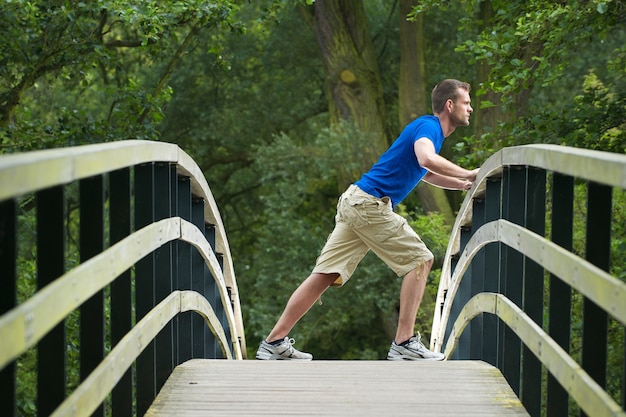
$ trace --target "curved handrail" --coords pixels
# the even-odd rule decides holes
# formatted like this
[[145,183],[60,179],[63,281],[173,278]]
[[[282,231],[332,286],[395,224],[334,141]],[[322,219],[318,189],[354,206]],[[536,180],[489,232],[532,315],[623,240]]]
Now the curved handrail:
[[[112,246],[98,255],[79,265],[39,291],[31,298],[0,317],[0,340],[9,340],[13,342],[0,344],[0,369],[34,345],[69,314],[96,293],[108,285],[139,260],[167,242],[177,240],[185,241],[195,246],[205,259],[220,288],[220,293],[225,307],[230,305],[227,292],[219,264],[206,241],[200,238],[201,233],[196,226],[177,217],[162,220],[146,226]],[[223,350],[228,350],[228,342],[224,338],[219,340]],[[235,348],[236,359],[242,359],[241,352]],[[231,320],[233,312],[225,308]],[[90,279],[80,279],[88,275]],[[73,297],[66,296],[73,293]],[[212,327],[213,332],[218,331]]]
[[223,281],[231,290],[232,301],[224,304],[227,310],[232,307],[232,317],[235,326],[231,326],[231,333],[236,356],[240,357],[246,350],[243,322],[238,289],[229,246],[219,211],[204,175],[193,159],[175,144],[140,140],[127,140],[115,142],[80,146],[68,148],[45,150],[13,155],[0,155],[0,177],[11,178],[11,181],[3,181],[0,185],[0,201],[16,197],[52,186],[59,185],[137,165],[154,162],[176,163],[178,174],[190,177],[192,194],[205,200],[204,213],[206,221],[216,225],[216,251],[224,254]]
[[511,301],[501,294],[489,293],[480,293],[471,298],[461,311],[453,327],[445,349],[446,358],[450,357],[455,349],[461,334],[470,321],[480,313],[488,313],[496,315],[510,327],[535,356],[537,356],[555,378],[561,384],[588,415],[601,416],[626,416],[626,413],[609,395],[538,325]]
[[[453,300],[458,289],[462,278],[473,258],[483,246],[495,242],[501,242],[512,248],[531,259],[591,300],[601,306],[611,306],[606,311],[622,323],[626,325],[626,284],[616,279],[606,272],[587,261],[551,242],[546,240],[541,236],[516,224],[502,219],[487,223],[479,228],[467,243],[447,288],[446,299]],[[439,326],[437,334],[433,333],[433,337],[435,349],[439,348],[444,337],[445,327]],[[451,303],[444,303],[444,307],[440,317],[442,323],[447,323],[450,316]]]
[[87,178],[124,168],[155,161],[177,163],[182,151],[177,145],[168,143],[138,140],[127,140],[100,144],[85,145],[67,148],[43,150],[19,154],[10,154],[0,155],[0,177],[11,177],[13,181],[0,184],[0,200],[18,196],[56,185],[69,183],[80,179]]
[[436,349],[441,346],[445,324],[442,320],[440,305],[445,307],[446,300],[451,303],[452,298],[446,297],[452,278],[452,257],[460,252],[460,232],[462,227],[471,224],[472,218],[472,206],[473,200],[480,197],[484,194],[488,178],[500,176],[504,166],[530,166],[615,187],[626,188],[626,155],[553,145],[524,145],[502,149],[491,156],[482,166],[473,186],[466,195],[459,211],[453,227],[443,263],[440,281],[436,298],[436,307],[434,312],[432,329],[431,348]]
[[180,313],[188,311],[193,311],[201,314],[208,325],[218,338],[222,346],[222,352],[229,359],[233,358],[227,346],[226,337],[212,308],[206,299],[194,291],[174,291],[154,308],[122,338],[99,365],[73,392],[53,413],[51,417],[72,416],[89,416],[104,400],[134,361],[170,320]]

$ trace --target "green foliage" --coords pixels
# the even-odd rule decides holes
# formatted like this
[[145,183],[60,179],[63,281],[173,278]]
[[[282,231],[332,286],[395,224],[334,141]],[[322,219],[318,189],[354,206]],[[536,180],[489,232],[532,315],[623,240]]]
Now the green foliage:
[[[624,130],[624,93],[626,86],[623,43],[626,39],[624,28],[624,2],[620,0],[608,1],[573,0],[565,2],[552,2],[543,0],[506,2],[494,0],[488,1],[459,0],[442,2],[434,0],[421,2],[415,9],[415,13],[431,13],[435,10],[464,8],[465,14],[458,27],[463,39],[456,47],[456,51],[466,55],[471,65],[485,65],[489,70],[489,79],[479,79],[474,89],[474,96],[481,99],[481,110],[490,109],[497,111],[498,123],[479,137],[466,137],[454,147],[462,163],[480,164],[495,151],[507,146],[529,143],[553,143],[623,153],[625,149]],[[493,12],[484,14],[484,19],[477,19],[478,11],[490,8]]]
[[[25,197],[20,204],[20,211],[18,215],[17,231],[19,236],[23,236],[18,242],[17,250],[19,255],[16,266],[17,276],[21,278],[17,281],[17,295],[18,303],[26,300],[36,292],[36,280],[37,276],[35,243],[36,229],[35,218],[24,211],[23,207],[32,204],[32,198]],[[17,378],[17,407],[19,416],[36,416],[36,360],[37,356],[36,349],[32,348],[22,355],[17,362],[17,368],[16,372]]]
[[[3,153],[131,138],[158,139],[157,124],[163,120],[163,108],[171,98],[172,90],[166,83],[174,68],[191,41],[204,31],[213,31],[222,26],[240,31],[239,25],[232,16],[237,7],[230,1],[224,0],[207,2],[194,0],[169,2],[145,1],[134,3],[100,0],[96,2],[77,2],[11,1],[4,4],[0,23],[0,143]],[[219,41],[214,37],[213,50],[219,50]]]

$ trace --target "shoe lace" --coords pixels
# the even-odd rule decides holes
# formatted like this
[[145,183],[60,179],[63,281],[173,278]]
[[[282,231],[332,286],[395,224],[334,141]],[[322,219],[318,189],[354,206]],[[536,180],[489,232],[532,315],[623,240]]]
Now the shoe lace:
[[293,338],[285,337],[285,341],[288,345],[288,349],[290,353],[293,353],[295,349],[294,349],[293,345],[295,344],[295,339]]
[[425,346],[421,341],[421,335],[418,331],[416,336],[414,336],[414,340],[413,343],[415,343],[417,349],[420,350],[422,349],[427,350]]

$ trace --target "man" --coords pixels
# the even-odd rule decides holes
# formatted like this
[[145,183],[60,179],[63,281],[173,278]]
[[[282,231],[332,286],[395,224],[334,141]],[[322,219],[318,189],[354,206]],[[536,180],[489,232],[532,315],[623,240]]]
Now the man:
[[318,258],[312,273],[292,294],[282,315],[266,339],[262,341],[256,355],[256,359],[282,359],[311,360],[313,355],[295,350],[288,333],[329,286],[344,286],[365,254],[371,250],[399,276],[403,276],[400,297],[400,307],[397,331],[387,356],[388,360],[443,360],[443,354],[429,351],[421,342],[419,334],[414,336],[415,322],[433,260],[433,255],[405,219],[393,212],[393,208],[403,200],[421,180],[442,188],[462,190],[469,190],[479,170],[466,170],[438,155],[444,140],[459,126],[467,126],[473,109],[470,104],[470,84],[455,80],[444,80],[433,89],[431,98],[434,115],[423,116],[408,124],[390,148],[380,157],[379,161],[341,196],[337,207],[336,224]]

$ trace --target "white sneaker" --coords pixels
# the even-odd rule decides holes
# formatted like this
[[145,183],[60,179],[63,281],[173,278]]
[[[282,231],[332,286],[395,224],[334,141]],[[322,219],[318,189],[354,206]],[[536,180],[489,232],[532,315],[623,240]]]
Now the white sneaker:
[[427,349],[420,341],[421,335],[418,333],[417,335],[409,339],[409,343],[403,346],[396,344],[396,341],[392,342],[390,349],[387,356],[387,360],[423,360],[440,361],[444,359],[444,354],[437,352],[433,352]]
[[256,354],[256,359],[263,360],[298,360],[311,361],[313,357],[311,354],[299,351],[292,346],[295,342],[293,338],[285,337],[282,342],[277,345],[273,345],[263,340],[260,345]]

